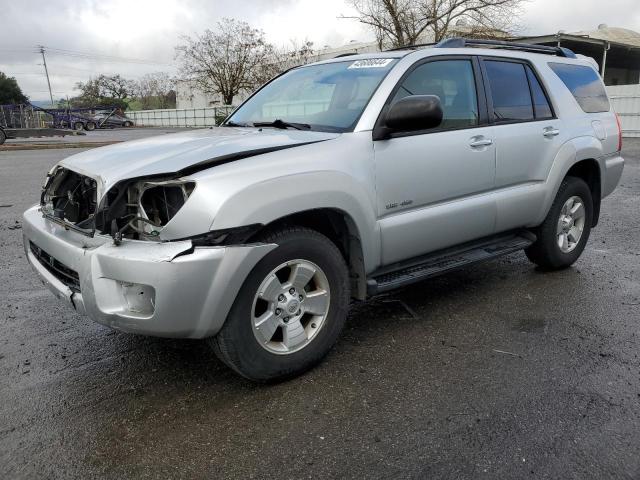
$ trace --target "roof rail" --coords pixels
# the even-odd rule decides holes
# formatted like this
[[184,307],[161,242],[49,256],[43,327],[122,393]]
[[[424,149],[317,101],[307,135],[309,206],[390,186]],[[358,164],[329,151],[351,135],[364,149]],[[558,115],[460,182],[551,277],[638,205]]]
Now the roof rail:
[[356,55],[359,53],[355,52],[347,52],[349,53],[344,53],[337,55],[334,57],[332,58],[340,58],[348,56]]
[[386,52],[396,51],[407,50],[415,50],[421,48],[428,47],[432,47],[438,44],[433,42],[431,43],[415,44],[399,47],[392,48],[384,50]]
[[568,58],[577,58],[575,54],[572,50],[562,47],[556,47],[532,44],[519,43],[497,40],[473,39],[459,37],[442,40],[433,48],[453,48],[480,47],[504,49],[522,51],[552,55]]

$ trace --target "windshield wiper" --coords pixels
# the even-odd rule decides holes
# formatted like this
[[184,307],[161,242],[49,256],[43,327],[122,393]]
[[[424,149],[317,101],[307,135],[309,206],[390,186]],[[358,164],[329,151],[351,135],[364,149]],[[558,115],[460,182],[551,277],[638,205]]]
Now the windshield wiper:
[[299,130],[310,130],[312,125],[301,123],[296,123],[286,122],[280,119],[277,119],[271,122],[257,122],[252,125],[255,127],[272,127],[281,129],[292,128]]

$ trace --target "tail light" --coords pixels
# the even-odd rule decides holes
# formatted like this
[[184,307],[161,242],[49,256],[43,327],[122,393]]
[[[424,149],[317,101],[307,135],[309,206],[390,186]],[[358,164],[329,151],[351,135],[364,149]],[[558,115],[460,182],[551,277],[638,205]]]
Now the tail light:
[[620,118],[618,114],[616,114],[615,113],[618,130],[618,146],[617,151],[621,151],[622,150],[623,140],[621,123]]

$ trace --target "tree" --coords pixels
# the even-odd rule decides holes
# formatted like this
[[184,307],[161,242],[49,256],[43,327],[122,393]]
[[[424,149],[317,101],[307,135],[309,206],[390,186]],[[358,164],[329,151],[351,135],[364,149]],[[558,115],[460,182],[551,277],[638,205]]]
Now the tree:
[[291,44],[289,48],[285,48],[278,52],[276,61],[277,65],[277,70],[274,74],[278,74],[283,71],[293,67],[306,64],[312,61],[314,55],[313,42],[306,40],[300,44],[296,40],[291,40]]
[[15,78],[6,76],[7,75],[0,71],[0,105],[7,104],[20,104],[28,102],[28,97],[24,95]]
[[201,35],[197,35],[193,38],[186,36],[182,37],[183,44],[176,47],[176,56],[180,62],[180,73],[187,80],[191,81],[204,92],[221,96],[224,104],[231,105],[235,96],[244,91],[252,91],[270,78],[271,69],[263,67],[271,64],[276,56],[276,49],[267,42],[263,31],[253,28],[247,23],[233,19],[225,18],[217,24],[216,31],[207,30]]
[[77,107],[107,106],[111,105],[126,109],[129,99],[132,95],[135,89],[135,83],[124,78],[117,74],[110,76],[102,74],[84,83],[78,82],[75,88],[82,93],[71,100],[72,106]]
[[428,35],[433,41],[438,42],[447,37],[456,23],[465,24],[464,36],[475,36],[490,37],[499,32],[508,32],[514,29],[521,6],[525,0],[345,0],[357,11],[357,16],[343,18],[354,18],[373,29],[380,47],[401,47],[415,44]]
[[144,75],[136,82],[135,95],[142,109],[167,108],[175,108],[175,97],[174,80],[167,74],[163,72],[157,72]]

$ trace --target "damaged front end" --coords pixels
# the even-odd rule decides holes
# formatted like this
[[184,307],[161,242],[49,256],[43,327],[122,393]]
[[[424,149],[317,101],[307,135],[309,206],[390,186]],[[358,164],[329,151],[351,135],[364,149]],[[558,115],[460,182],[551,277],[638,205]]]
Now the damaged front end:
[[94,219],[97,208],[97,184],[96,180],[64,168],[57,168],[54,172],[49,174],[41,195],[41,207],[43,215],[50,220],[66,227],[88,235],[93,235]]
[[96,180],[60,166],[50,174],[43,190],[41,201],[42,214],[50,220],[91,237],[96,233],[112,236],[117,245],[124,239],[159,241],[160,232],[172,219],[184,205],[195,189],[196,182],[164,177],[149,179],[133,179],[120,182],[114,186],[99,200]]

